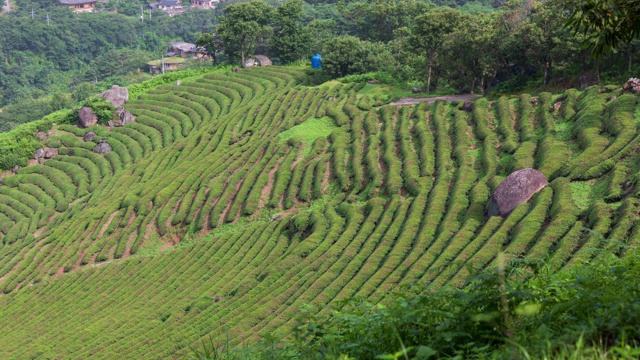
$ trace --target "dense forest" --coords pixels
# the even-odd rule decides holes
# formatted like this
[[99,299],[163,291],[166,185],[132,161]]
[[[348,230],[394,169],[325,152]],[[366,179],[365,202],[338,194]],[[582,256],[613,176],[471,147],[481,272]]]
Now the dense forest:
[[[0,114],[0,131],[7,131],[19,124],[37,119],[52,111],[70,106],[94,92],[115,84],[125,85],[149,78],[145,68],[146,62],[160,58],[169,41],[180,40],[204,45],[218,63],[241,64],[242,59],[256,53],[268,55],[278,64],[306,60],[317,52],[323,56],[324,75],[334,78],[369,73],[366,79],[393,83],[399,87],[427,92],[500,94],[525,90],[557,89],[571,86],[581,88],[601,81],[618,80],[632,74],[638,68],[635,59],[640,47],[633,41],[595,60],[581,35],[575,35],[566,25],[571,12],[566,2],[525,0],[509,1],[390,0],[346,1],[289,0],[268,3],[263,1],[240,2],[233,0],[223,2],[214,10],[192,9],[173,17],[148,7],[149,1],[113,0],[101,5],[103,12],[75,14],[55,1],[13,0],[14,11],[0,16]],[[207,66],[200,61],[191,66]]]

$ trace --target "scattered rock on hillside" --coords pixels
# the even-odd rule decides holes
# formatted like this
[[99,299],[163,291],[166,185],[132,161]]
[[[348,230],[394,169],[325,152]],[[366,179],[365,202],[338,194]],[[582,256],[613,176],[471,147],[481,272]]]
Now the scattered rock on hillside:
[[18,174],[17,173],[20,167],[19,165],[15,165],[12,170],[13,175],[14,174]]
[[474,109],[473,108],[474,103],[470,101],[467,101],[463,104],[462,109],[464,111],[470,112]]
[[45,156],[45,150],[42,148],[41,148],[37,150],[36,151],[34,154],[34,159],[37,160]]
[[44,164],[45,160],[44,157],[42,158],[37,159],[38,164]]
[[220,296],[216,298],[212,301],[215,303],[217,303],[223,300],[225,298],[222,296]]
[[242,68],[232,68],[232,72],[236,73],[242,70],[240,69]]
[[368,84],[379,84],[380,82],[379,80],[375,79],[367,81]]
[[333,97],[329,97],[328,100],[330,102],[334,102],[335,100],[335,98]]
[[113,87],[106,91],[98,95],[108,101],[112,103],[116,107],[121,107],[124,103],[128,101],[129,97],[128,89],[125,87],[121,87],[115,84]]
[[44,156],[45,159],[50,159],[58,155],[59,152],[57,148],[50,148],[46,150]]
[[108,122],[108,126],[113,127],[119,127],[123,125],[123,122],[120,120],[109,120]]
[[418,87],[414,87],[412,90],[413,93],[422,93],[423,91],[423,89]]
[[85,134],[83,138],[84,142],[89,142],[93,141],[93,139],[98,135],[95,132],[91,131]]
[[180,86],[181,85],[181,81],[179,80],[175,82],[176,87],[177,86]]
[[505,217],[511,213],[518,204],[526,202],[537,192],[546,186],[548,182],[545,176],[540,171],[530,168],[514,171],[504,180],[500,183],[494,192],[490,200],[489,209],[489,216],[501,216]]
[[638,78],[629,78],[625,84],[623,86],[623,91],[628,92],[634,93],[635,94],[640,92],[640,79]]
[[110,145],[105,141],[107,140],[101,139],[98,144],[93,150],[93,152],[103,155],[111,151],[112,151],[112,149]]
[[553,107],[553,111],[557,111],[560,110],[560,109],[562,105],[562,101],[557,101],[559,102],[554,103]]
[[87,128],[91,126],[97,125],[98,121],[96,115],[91,108],[87,107],[83,107],[79,112],[78,115],[79,117],[79,121],[78,126],[85,128]]
[[44,132],[40,131],[35,134],[35,137],[41,140],[46,140],[47,136],[48,135]]
[[124,125],[135,122],[136,121],[136,117],[130,112],[125,110],[120,116],[121,122],[122,120],[122,125]]

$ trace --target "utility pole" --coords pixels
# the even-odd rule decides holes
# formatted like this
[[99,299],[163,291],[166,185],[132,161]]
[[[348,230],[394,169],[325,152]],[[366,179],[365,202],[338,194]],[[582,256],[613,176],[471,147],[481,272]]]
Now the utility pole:
[[50,26],[50,20],[49,13],[47,13],[47,25]]
[[34,18],[35,12],[33,8],[32,7],[31,14],[32,20],[34,20]]

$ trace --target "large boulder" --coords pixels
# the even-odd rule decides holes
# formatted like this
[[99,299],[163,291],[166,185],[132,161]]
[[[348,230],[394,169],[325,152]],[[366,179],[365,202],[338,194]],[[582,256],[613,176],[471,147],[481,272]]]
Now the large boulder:
[[121,107],[124,103],[128,101],[129,97],[128,88],[122,87],[115,85],[113,87],[106,91],[98,95],[108,101],[112,103],[116,107]]
[[79,110],[78,117],[79,115],[79,121],[78,126],[85,128],[89,128],[88,127],[97,125],[98,121],[96,115],[91,108],[87,107],[83,107],[83,108]]
[[93,152],[103,155],[111,151],[112,151],[112,149],[110,145],[105,141],[107,140],[101,139],[98,144],[93,150]]
[[14,174],[18,174],[17,173],[20,168],[20,166],[19,165],[15,165],[12,170],[13,175]]
[[41,140],[46,140],[47,138],[47,134],[44,132],[40,131],[35,134],[35,137]]
[[122,125],[124,125],[135,122],[136,120],[136,118],[131,112],[124,110],[120,116],[121,122],[122,120]]
[[50,148],[46,150],[44,156],[45,159],[50,159],[58,155],[59,153],[58,149],[56,148]]
[[640,92],[640,79],[636,78],[629,78],[625,84],[623,86],[623,91],[630,92],[635,94]]
[[89,142],[93,141],[93,139],[98,135],[95,132],[91,131],[85,134],[83,138],[84,142]]
[[37,160],[43,158],[45,154],[45,150],[42,148],[41,148],[37,150],[36,151],[34,154],[34,159]]
[[526,168],[513,172],[499,184],[491,197],[488,212],[489,216],[506,216],[510,214],[516,206],[527,201],[537,192],[544,188],[548,183],[547,179],[540,171],[530,168]]

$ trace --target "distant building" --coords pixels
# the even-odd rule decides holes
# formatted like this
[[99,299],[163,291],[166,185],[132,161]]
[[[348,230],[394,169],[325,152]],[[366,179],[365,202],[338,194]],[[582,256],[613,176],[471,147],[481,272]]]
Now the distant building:
[[60,4],[68,7],[75,12],[90,12],[94,11],[96,7],[96,3],[101,2],[106,2],[109,0],[58,0]]
[[206,56],[206,51],[202,48],[198,48],[195,44],[179,41],[169,43],[170,47],[166,55],[170,57],[172,56],[189,57],[196,57],[201,58]]
[[162,0],[158,3],[148,5],[153,9],[158,9],[166,13],[171,16],[182,13],[188,9],[181,4],[181,0]]
[[220,1],[218,0],[192,0],[191,8],[206,9],[215,9],[216,5],[214,5]]
[[176,57],[170,57],[159,60],[151,61],[147,63],[149,70],[152,75],[158,75],[167,72],[175,71],[184,68],[185,62],[184,58]]

